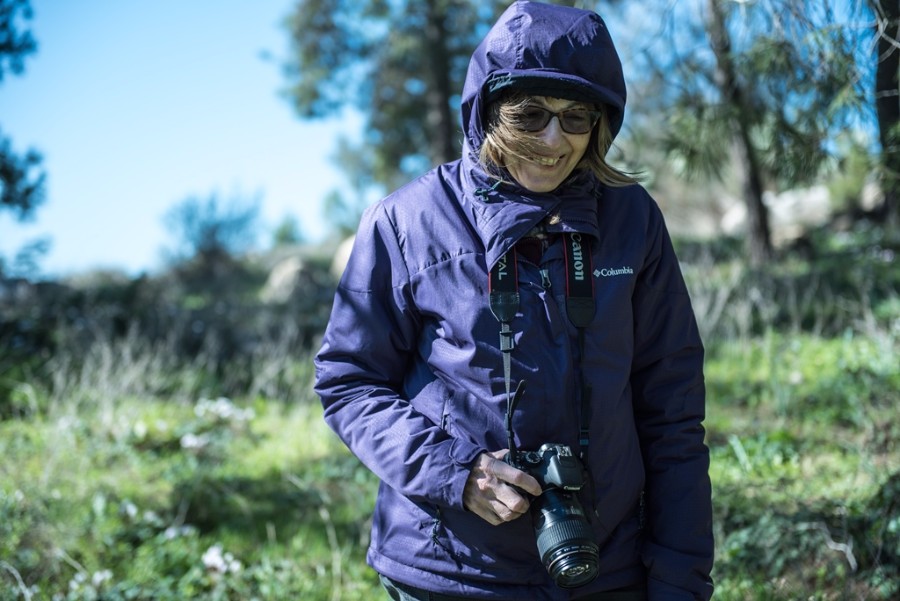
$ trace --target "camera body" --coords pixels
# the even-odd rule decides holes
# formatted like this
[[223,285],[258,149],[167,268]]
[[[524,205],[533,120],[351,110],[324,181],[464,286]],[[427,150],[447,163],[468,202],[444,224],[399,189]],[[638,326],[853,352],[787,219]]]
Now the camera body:
[[555,488],[570,491],[579,491],[583,485],[583,466],[578,457],[574,455],[567,445],[549,443],[542,445],[538,451],[520,451],[514,458],[515,463],[507,461],[512,465],[534,477],[544,490]]
[[535,477],[544,492],[532,501],[530,511],[541,561],[558,586],[568,588],[582,586],[593,580],[599,572],[599,550],[584,511],[575,494],[584,486],[584,468],[580,460],[567,445],[551,443],[542,445],[537,451],[524,451],[508,454],[505,459],[507,463]]

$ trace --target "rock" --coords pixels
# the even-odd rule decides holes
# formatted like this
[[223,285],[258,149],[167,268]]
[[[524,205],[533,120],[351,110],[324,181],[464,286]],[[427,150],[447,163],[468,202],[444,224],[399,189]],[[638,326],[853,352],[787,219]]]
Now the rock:
[[307,267],[302,258],[295,256],[290,256],[277,263],[271,271],[264,286],[260,292],[260,300],[265,303],[285,303],[289,301],[303,282],[307,279]]

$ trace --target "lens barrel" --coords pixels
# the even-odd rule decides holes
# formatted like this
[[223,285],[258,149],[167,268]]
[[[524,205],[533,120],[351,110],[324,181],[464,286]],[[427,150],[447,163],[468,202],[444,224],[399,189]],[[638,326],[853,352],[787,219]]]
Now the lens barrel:
[[543,564],[558,586],[565,588],[573,588],[587,584],[595,578],[599,571],[599,549],[593,539],[593,534],[580,504],[574,494],[560,490],[547,490],[532,504],[532,515],[539,553]]

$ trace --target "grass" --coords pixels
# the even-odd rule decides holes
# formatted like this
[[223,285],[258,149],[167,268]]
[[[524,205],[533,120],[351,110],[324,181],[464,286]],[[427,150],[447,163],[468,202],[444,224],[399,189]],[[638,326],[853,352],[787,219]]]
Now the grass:
[[832,339],[770,333],[760,339],[728,344],[714,350],[707,363],[709,402],[707,423],[716,516],[718,599],[888,599],[899,592],[896,534],[900,513],[892,495],[898,484],[900,426],[895,409],[900,389],[900,370],[896,369],[897,340],[884,349],[885,342],[853,336]]
[[377,585],[364,566],[364,552],[375,481],[323,425],[320,408],[307,396],[290,405],[258,399],[241,404],[225,399],[184,404],[153,397],[124,397],[101,403],[50,401],[54,409],[41,416],[0,422],[0,563],[0,599],[285,599],[360,599],[371,596]]
[[[34,382],[30,391],[46,410],[0,425],[0,599],[369,599],[380,596],[376,578],[363,561],[376,481],[328,430],[308,386],[290,402],[261,398],[182,401],[148,395],[105,396],[96,388],[96,369],[83,387],[67,385],[67,398],[57,398]],[[894,493],[900,493],[900,426],[895,415],[900,376],[889,357],[896,357],[897,341],[847,335],[836,339],[769,333],[758,338],[714,346],[708,355],[708,440],[711,448],[717,546],[717,599],[888,599],[897,593],[900,515]]]
[[[230,380],[208,370],[203,359],[184,361],[131,335],[114,341],[104,340],[28,364],[0,361],[0,471],[0,600],[106,601],[154,599],[351,601],[384,598],[375,575],[364,563],[377,481],[326,428],[311,388],[311,357],[287,353],[275,343],[232,368],[233,381],[247,382],[243,394],[220,399]],[[710,447],[717,557],[714,573],[717,601],[891,599],[900,595],[900,427],[896,411],[900,395],[900,277],[879,261],[868,267],[835,269],[836,281],[814,265],[784,263],[762,278],[750,277],[739,264],[722,262],[685,268],[707,341],[707,440]]]

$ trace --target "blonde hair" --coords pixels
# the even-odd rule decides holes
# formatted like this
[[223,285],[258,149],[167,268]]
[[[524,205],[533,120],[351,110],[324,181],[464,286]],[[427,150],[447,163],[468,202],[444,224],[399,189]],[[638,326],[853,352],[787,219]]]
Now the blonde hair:
[[[526,159],[539,144],[536,135],[525,131],[518,126],[519,119],[524,109],[532,103],[530,96],[519,93],[514,93],[492,103],[488,109],[485,139],[479,150],[478,159],[484,169],[489,173],[499,179],[503,179],[504,168],[509,158]],[[613,142],[606,111],[601,106],[599,119],[591,133],[591,141],[576,169],[584,169],[593,172],[600,182],[611,187],[622,187],[638,183],[638,174],[621,171],[609,165],[605,158]]]

